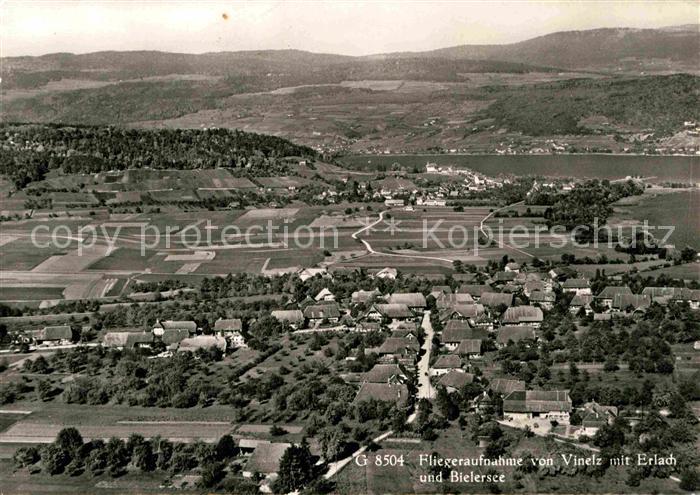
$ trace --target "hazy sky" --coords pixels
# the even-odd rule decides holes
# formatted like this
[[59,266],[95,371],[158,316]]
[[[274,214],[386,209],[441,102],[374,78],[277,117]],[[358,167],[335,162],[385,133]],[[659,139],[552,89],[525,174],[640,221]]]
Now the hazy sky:
[[396,51],[418,51],[462,44],[481,44],[514,42],[556,31],[608,27],[658,27],[699,22],[700,2],[694,1],[540,1],[497,2],[321,1],[231,1],[225,2],[181,1],[44,1],[40,2],[8,0],[0,3],[0,52],[2,56],[35,55],[57,52],[81,53],[104,50],[155,50],[196,53],[212,51],[292,48],[312,51],[356,55]]

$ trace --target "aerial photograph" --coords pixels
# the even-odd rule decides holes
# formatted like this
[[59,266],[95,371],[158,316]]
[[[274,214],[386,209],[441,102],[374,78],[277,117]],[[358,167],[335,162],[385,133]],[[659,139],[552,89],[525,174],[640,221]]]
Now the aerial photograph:
[[0,3],[0,495],[283,494],[393,495],[420,494],[700,494],[700,4],[695,0],[364,0],[6,0]]

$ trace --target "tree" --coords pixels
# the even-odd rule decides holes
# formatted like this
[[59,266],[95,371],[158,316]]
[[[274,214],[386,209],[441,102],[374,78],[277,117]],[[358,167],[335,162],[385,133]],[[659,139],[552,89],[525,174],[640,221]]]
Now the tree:
[[41,452],[41,457],[42,467],[48,474],[52,475],[61,473],[69,463],[70,459],[65,450],[64,450],[56,444],[54,443],[44,447]]
[[39,450],[35,447],[21,447],[15,451],[15,453],[13,456],[13,463],[16,468],[21,468],[32,465],[39,461],[40,457]]
[[212,488],[218,485],[223,479],[225,477],[224,464],[220,462],[207,463],[201,470],[201,478],[200,483],[203,488]]
[[315,475],[314,461],[305,439],[299,446],[295,445],[290,446],[284,453],[280,461],[280,465],[278,474],[278,478],[274,486],[275,491],[279,493],[288,493],[302,488],[313,480]]
[[36,388],[36,392],[39,399],[44,402],[50,400],[53,392],[53,388],[51,384],[48,380],[40,380],[37,384]]
[[328,461],[337,459],[343,451],[346,443],[344,435],[341,428],[337,426],[329,426],[320,431],[318,438],[321,446],[321,450],[324,458]]
[[233,457],[238,453],[238,449],[231,435],[227,434],[221,437],[216,446],[215,451],[216,458],[220,461],[227,460]]

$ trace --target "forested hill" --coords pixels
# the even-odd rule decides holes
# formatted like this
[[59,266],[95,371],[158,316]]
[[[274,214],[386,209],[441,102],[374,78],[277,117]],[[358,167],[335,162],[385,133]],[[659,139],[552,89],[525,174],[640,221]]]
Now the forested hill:
[[296,145],[284,139],[272,136],[225,129],[189,130],[144,130],[109,127],[20,124],[0,124],[0,174],[10,177],[19,188],[33,181],[40,180],[48,170],[61,168],[65,173],[95,173],[105,171],[147,167],[157,169],[191,169],[225,167],[245,169],[251,173],[263,175],[283,171],[286,166],[282,158],[293,156],[315,158],[315,151],[308,147]]

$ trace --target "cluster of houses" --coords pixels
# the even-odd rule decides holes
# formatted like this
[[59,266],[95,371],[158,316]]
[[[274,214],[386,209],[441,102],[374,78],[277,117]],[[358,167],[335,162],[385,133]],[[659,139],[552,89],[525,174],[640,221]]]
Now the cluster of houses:
[[102,342],[106,347],[121,349],[150,348],[157,344],[165,346],[166,352],[194,352],[200,349],[206,349],[217,348],[224,353],[231,348],[246,347],[241,319],[219,319],[214,323],[213,334],[202,334],[202,329],[193,321],[158,320],[150,331],[138,332],[120,331],[108,332],[103,335]]

